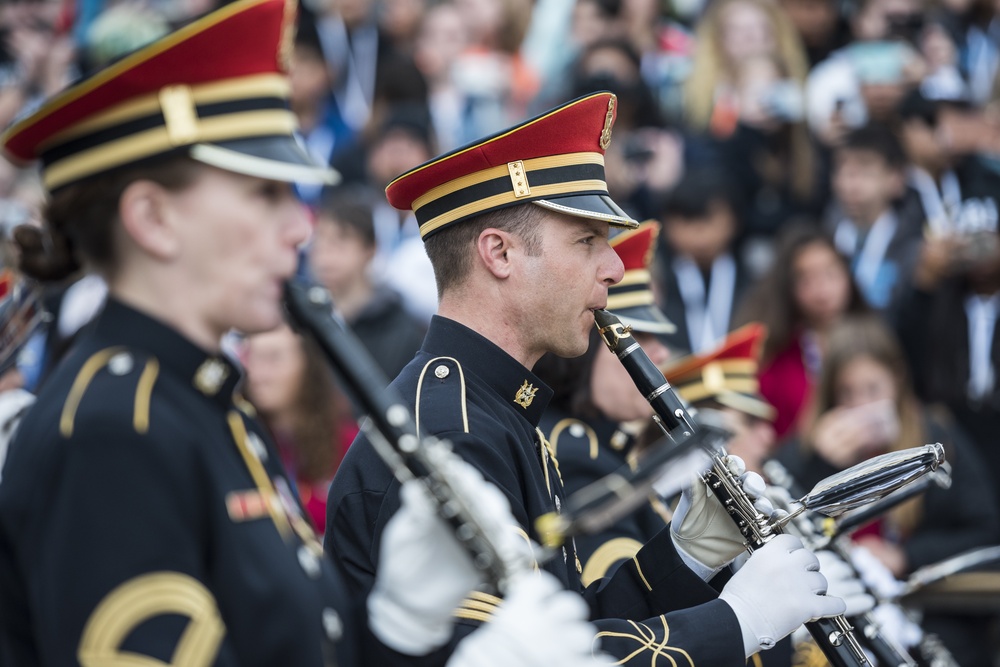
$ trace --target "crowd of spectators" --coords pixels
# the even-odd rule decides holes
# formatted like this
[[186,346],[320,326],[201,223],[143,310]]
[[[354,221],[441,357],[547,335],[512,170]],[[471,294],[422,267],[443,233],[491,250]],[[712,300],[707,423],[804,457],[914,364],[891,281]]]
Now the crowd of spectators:
[[[678,333],[668,341],[675,354],[706,351],[742,322],[761,321],[770,329],[761,364],[761,391],[778,408],[778,444],[812,438],[831,399],[816,400],[831,332],[846,316],[870,313],[899,339],[916,400],[970,440],[1000,490],[1000,450],[995,441],[1000,421],[1000,252],[997,203],[1000,191],[1000,5],[990,0],[304,0],[290,61],[291,101],[306,149],[338,170],[342,183],[331,188],[298,187],[302,201],[315,212],[315,238],[302,254],[302,271],[325,284],[390,378],[416,349],[437,303],[433,277],[412,213],[392,210],[382,192],[392,178],[424,161],[587,92],[609,89],[618,96],[618,116],[605,164],[611,196],[637,220],[658,219],[664,227],[656,254],[655,288]],[[105,64],[215,6],[214,0],[16,0],[0,3],[0,127],[84,73]],[[274,426],[291,448],[298,432],[330,438],[333,455],[288,454],[310,483],[329,479],[349,438],[345,423],[305,424],[309,411],[288,402],[311,400],[307,378],[284,378],[290,396],[275,399]],[[36,173],[0,160],[0,236],[43,216],[43,191]],[[301,371],[312,364],[310,350],[287,346],[286,331],[278,340],[250,342],[244,351],[253,380],[268,344]],[[87,288],[53,296],[53,307],[71,335],[85,308],[72,301],[100,299],[100,289]],[[28,347],[20,371],[28,387],[44,374],[46,347]],[[332,384],[322,394],[343,415],[341,390]]]

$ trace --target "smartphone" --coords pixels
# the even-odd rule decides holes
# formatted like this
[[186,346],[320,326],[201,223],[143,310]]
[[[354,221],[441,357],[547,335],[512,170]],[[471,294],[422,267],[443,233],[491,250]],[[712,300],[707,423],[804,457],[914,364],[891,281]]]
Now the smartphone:
[[862,84],[887,84],[900,82],[904,76],[904,68],[909,52],[905,44],[898,41],[873,41],[869,42],[856,42],[848,47],[848,53],[854,69],[859,79]]

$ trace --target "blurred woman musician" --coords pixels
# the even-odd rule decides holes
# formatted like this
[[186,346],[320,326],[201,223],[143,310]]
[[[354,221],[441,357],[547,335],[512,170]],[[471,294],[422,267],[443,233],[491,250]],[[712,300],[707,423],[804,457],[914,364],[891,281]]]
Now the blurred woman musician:
[[[453,623],[451,612],[482,578],[418,486],[403,486],[403,508],[386,531],[378,580],[367,600],[349,600],[312,530],[274,446],[239,393],[241,370],[226,356],[219,341],[230,329],[254,335],[282,324],[282,284],[296,272],[297,250],[310,233],[308,219],[291,182],[329,183],[335,174],[312,163],[295,141],[284,63],[290,50],[296,7],[285,0],[238,0],[185,26],[60,93],[1,136],[8,156],[24,164],[39,158],[50,200],[45,229],[20,233],[23,270],[42,282],[85,271],[100,273],[110,289],[105,307],[45,382],[10,446],[0,490],[0,663],[7,665],[327,665],[392,664],[402,652],[422,656],[448,641]],[[473,476],[473,497],[510,516],[501,494]],[[565,627],[584,618],[580,610],[562,615]],[[455,653],[448,665],[464,664]]]

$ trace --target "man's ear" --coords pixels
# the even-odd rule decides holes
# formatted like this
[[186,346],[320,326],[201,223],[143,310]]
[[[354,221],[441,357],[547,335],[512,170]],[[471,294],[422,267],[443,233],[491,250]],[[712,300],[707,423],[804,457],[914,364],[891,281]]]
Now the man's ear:
[[489,272],[498,279],[506,279],[511,274],[511,263],[508,254],[512,247],[512,238],[509,233],[493,228],[486,228],[479,236],[477,242],[477,251],[480,259]]
[[180,242],[173,224],[174,220],[169,214],[169,192],[160,185],[148,180],[140,180],[127,185],[120,198],[118,210],[123,229],[133,243],[150,255],[158,259],[167,260],[176,256],[180,248]]

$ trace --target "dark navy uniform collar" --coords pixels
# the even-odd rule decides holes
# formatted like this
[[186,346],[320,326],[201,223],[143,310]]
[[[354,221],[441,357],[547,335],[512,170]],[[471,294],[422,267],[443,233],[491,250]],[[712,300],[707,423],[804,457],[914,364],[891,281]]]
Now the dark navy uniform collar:
[[434,315],[422,347],[423,352],[436,356],[453,356],[464,369],[476,375],[492,388],[512,411],[524,417],[533,427],[537,426],[553,394],[552,390],[527,368],[489,340],[471,329],[453,320]]
[[109,296],[95,324],[94,332],[101,340],[114,342],[132,350],[148,352],[159,360],[161,373],[168,373],[180,377],[208,397],[225,405],[231,404],[234,393],[242,378],[242,371],[222,353],[209,353],[168,325]]

